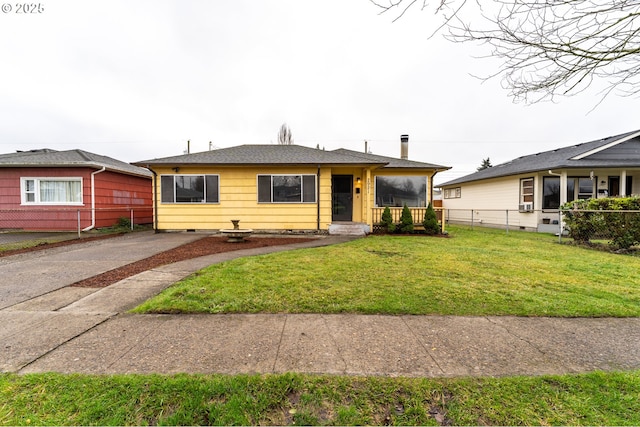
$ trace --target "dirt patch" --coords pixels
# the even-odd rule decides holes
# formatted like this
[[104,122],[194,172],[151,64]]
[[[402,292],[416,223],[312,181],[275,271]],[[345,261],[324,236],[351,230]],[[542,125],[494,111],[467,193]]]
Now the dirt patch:
[[184,260],[208,255],[239,250],[307,242],[315,239],[312,238],[262,237],[248,239],[240,243],[229,243],[227,237],[219,236],[210,236],[198,240],[129,264],[83,280],[70,285],[76,287],[101,288],[110,285],[126,278],[160,266]]

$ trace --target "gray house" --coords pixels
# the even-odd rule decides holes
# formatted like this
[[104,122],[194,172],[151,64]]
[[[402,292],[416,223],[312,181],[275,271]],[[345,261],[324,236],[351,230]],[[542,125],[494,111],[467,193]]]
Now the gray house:
[[[553,224],[558,219],[558,208],[566,202],[579,199],[622,196],[640,193],[640,130],[634,131],[589,142],[525,156],[510,161],[442,184],[444,208],[448,210],[448,217],[451,222],[468,222],[472,218],[476,222],[499,226],[507,223],[526,230],[555,231]],[[512,211],[506,218],[505,211]]]

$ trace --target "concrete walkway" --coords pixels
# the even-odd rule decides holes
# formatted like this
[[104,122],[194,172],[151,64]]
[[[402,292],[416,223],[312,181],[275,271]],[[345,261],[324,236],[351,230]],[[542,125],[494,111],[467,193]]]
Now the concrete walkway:
[[205,266],[239,257],[299,248],[340,243],[350,238],[323,237],[310,242],[282,246],[238,251],[192,259],[156,268],[99,290],[64,287],[82,278],[140,259],[204,236],[191,233],[152,234],[138,233],[119,238],[0,259],[0,277],[4,278],[0,290],[0,371],[24,373],[53,371],[67,373],[272,373],[291,372],[366,375],[430,377],[528,375],[584,372],[595,370],[624,370],[640,368],[640,319],[571,319],[496,317],[254,314],[240,315],[132,315],[125,312],[180,279]]

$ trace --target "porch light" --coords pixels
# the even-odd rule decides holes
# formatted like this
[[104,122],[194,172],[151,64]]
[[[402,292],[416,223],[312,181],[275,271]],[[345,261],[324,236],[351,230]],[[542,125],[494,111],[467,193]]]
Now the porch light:
[[361,183],[361,179],[362,178],[358,177],[356,178],[357,184],[360,184]]

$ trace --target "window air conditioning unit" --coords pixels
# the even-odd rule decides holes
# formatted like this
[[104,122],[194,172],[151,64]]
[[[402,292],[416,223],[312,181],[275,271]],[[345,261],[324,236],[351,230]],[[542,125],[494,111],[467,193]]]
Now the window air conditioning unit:
[[522,212],[533,212],[533,203],[529,202],[525,202],[527,203],[520,204],[519,207],[519,211]]

